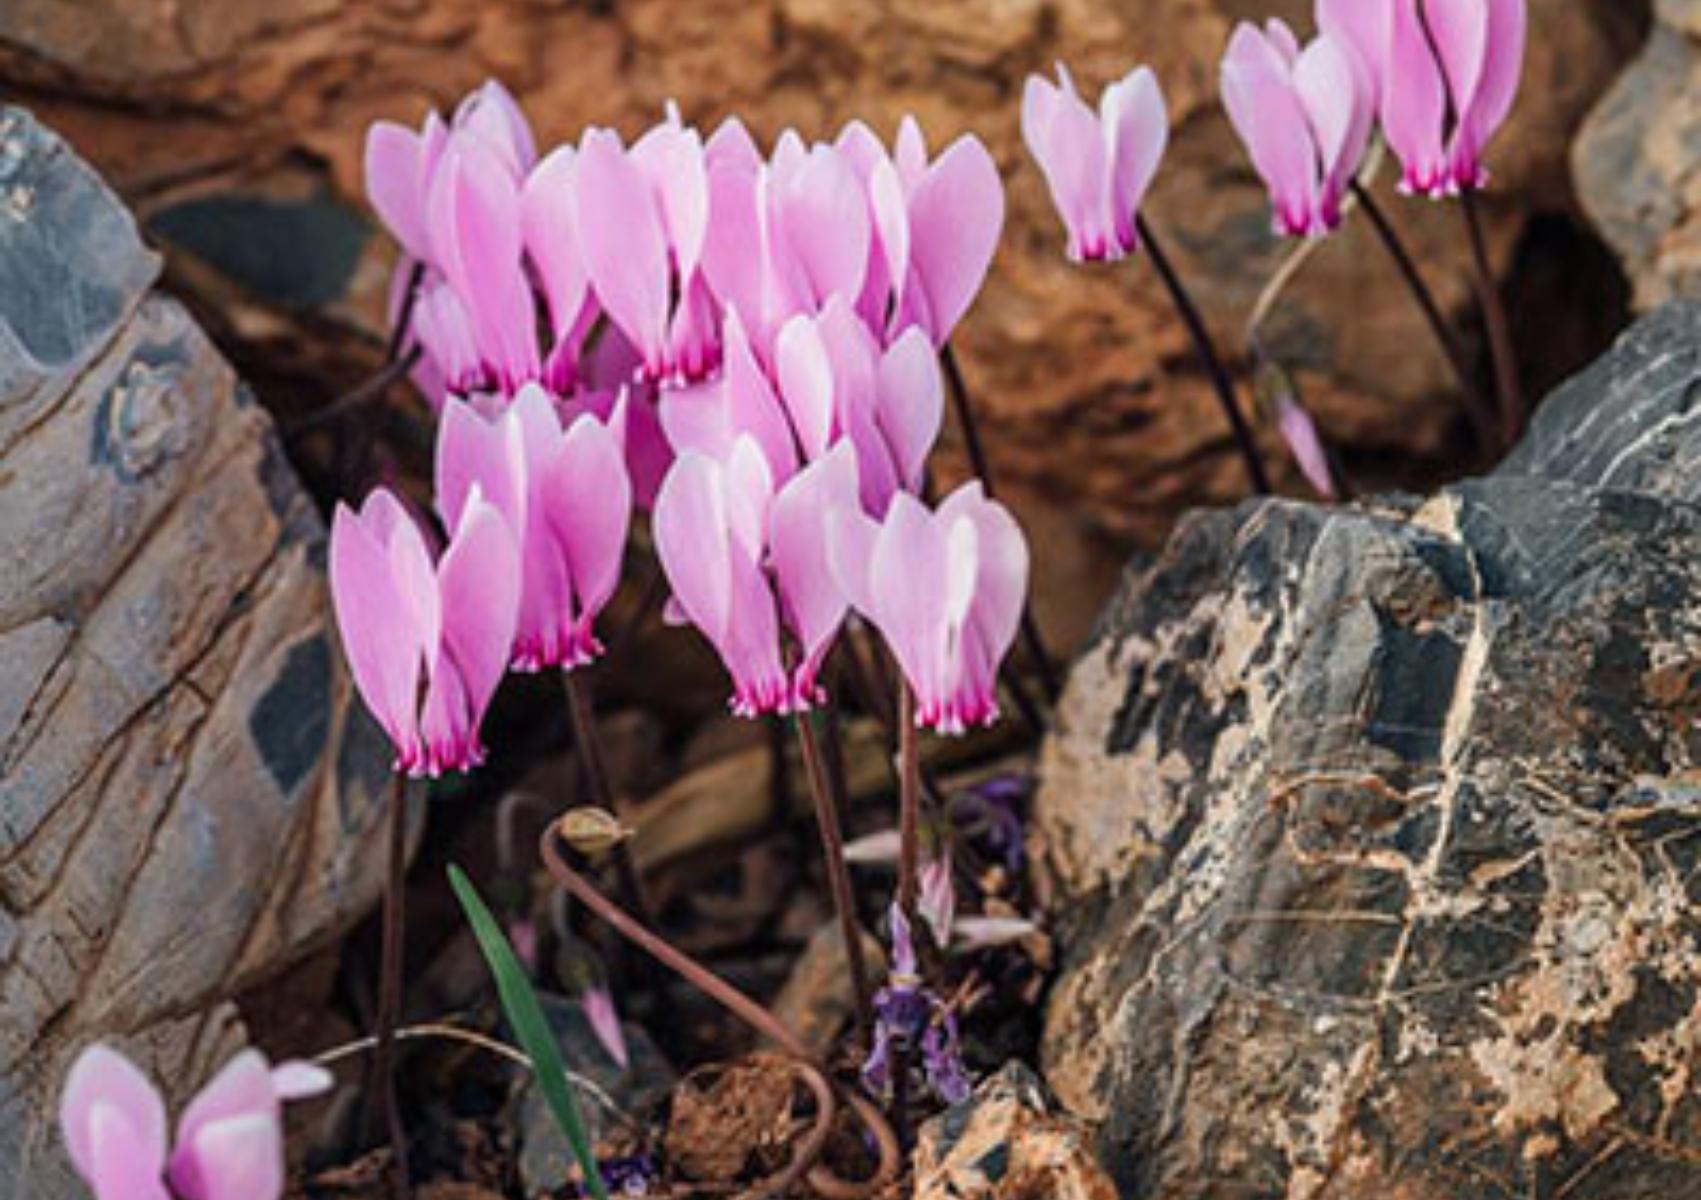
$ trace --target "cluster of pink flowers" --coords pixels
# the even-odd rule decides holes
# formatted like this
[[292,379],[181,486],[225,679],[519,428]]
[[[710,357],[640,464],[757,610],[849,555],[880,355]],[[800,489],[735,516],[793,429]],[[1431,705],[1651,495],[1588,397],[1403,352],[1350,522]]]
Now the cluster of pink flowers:
[[271,1067],[257,1051],[241,1052],[190,1102],[178,1121],[174,1148],[170,1141],[165,1103],[150,1081],[122,1054],[98,1043],[83,1050],[70,1071],[61,1099],[60,1124],[71,1164],[100,1200],[280,1200],[285,1187],[281,1107],[284,1102],[314,1097],[331,1087],[330,1075],[309,1063],[293,1062]]
[[331,571],[336,610],[358,688],[397,746],[399,768],[427,775],[480,762],[479,720],[505,669],[580,668],[602,652],[593,623],[614,592],[634,510],[650,509],[657,553],[673,592],[668,616],[695,626],[717,649],[733,681],[731,707],[743,715],[804,710],[821,699],[816,676],[838,630],[853,609],[882,632],[918,695],[918,720],[947,732],[994,719],[996,667],[1013,639],[1026,585],[1027,554],[1013,519],[977,488],[962,489],[933,512],[918,500],[945,404],[938,354],[982,286],[1005,215],[1002,182],[984,145],[965,136],[933,156],[914,120],[905,120],[890,151],[865,124],[850,123],[828,144],[784,132],[767,157],[736,119],[705,138],[674,110],[629,146],[603,128],[541,156],[514,100],[493,82],[466,99],[447,122],[434,113],[417,130],[382,122],[369,133],[366,174],[372,202],[402,247],[392,306],[418,356],[413,376],[439,413],[435,509],[449,537],[435,563],[425,536],[388,492],[335,514]]
[[[1319,236],[1340,226],[1343,196],[1359,169],[1377,123],[1403,167],[1402,190],[1439,198],[1486,185],[1482,151],[1508,115],[1522,70],[1527,19],[1526,0],[1316,0],[1317,37],[1304,47],[1286,22],[1271,19],[1262,29],[1244,21],[1235,29],[1221,66],[1221,92],[1226,109],[1273,201],[1275,230],[1287,236]],[[1152,72],[1141,67],[1105,89],[1096,115],[1080,97],[1065,68],[1058,84],[1030,76],[1023,102],[1023,136],[1047,177],[1075,260],[1118,259],[1137,249],[1136,216],[1165,150],[1168,123],[1162,92]]]

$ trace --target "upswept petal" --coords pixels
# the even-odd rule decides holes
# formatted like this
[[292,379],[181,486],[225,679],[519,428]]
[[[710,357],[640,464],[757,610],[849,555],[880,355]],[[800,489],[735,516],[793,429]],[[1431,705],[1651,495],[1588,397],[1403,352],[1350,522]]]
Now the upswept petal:
[[1429,195],[1445,194],[1449,186],[1449,172],[1442,144],[1442,132],[1447,110],[1446,86],[1416,9],[1418,0],[1393,0],[1387,57],[1382,78],[1382,90],[1379,102],[1383,126],[1388,143],[1403,165],[1402,190]]
[[578,612],[588,618],[600,612],[613,595],[620,578],[623,549],[631,523],[632,489],[620,448],[610,430],[588,414],[577,419],[562,440],[560,451],[541,483],[544,497],[543,512],[555,539],[565,552]]
[[443,622],[442,645],[432,675],[422,722],[428,741],[429,768],[466,770],[483,760],[478,727],[508,665],[516,630],[521,584],[518,539],[498,510],[476,493],[468,501],[450,543],[437,569]]
[[1326,227],[1333,229],[1339,224],[1339,202],[1357,172],[1369,140],[1373,113],[1349,47],[1323,34],[1302,52],[1294,69],[1293,83],[1306,114],[1325,178],[1320,198],[1321,216]]
[[776,368],[780,399],[789,416],[805,459],[816,459],[824,452],[832,436],[835,398],[833,365],[818,324],[807,315],[797,314],[782,326],[775,348]]
[[549,309],[552,330],[558,342],[572,331],[584,309],[589,292],[589,278],[577,239],[574,212],[576,150],[564,144],[545,157],[530,174],[521,192],[521,218],[523,242],[539,279]]
[[997,247],[1004,221],[1004,193],[997,167],[983,143],[971,134],[958,138],[931,166],[911,194],[908,209],[911,238],[912,282],[926,295],[927,331],[936,345],[943,345],[968,309],[983,282]]
[[1394,0],[1316,0],[1316,19],[1318,28],[1324,35],[1344,40],[1352,46],[1369,78],[1372,96],[1381,98],[1388,64]]
[[647,178],[622,147],[618,136],[609,130],[592,129],[585,134],[578,157],[575,208],[577,234],[591,283],[599,303],[643,356],[646,374],[655,379],[668,375],[667,353],[670,309],[668,248],[660,215]]
[[518,182],[481,141],[463,141],[450,144],[435,174],[428,203],[430,238],[434,257],[466,309],[483,358],[508,388],[535,377],[540,367],[531,293],[523,270]]
[[393,573],[388,543],[379,541],[347,505],[339,504],[333,516],[328,571],[334,611],[344,651],[355,683],[367,707],[397,749],[399,761],[410,763],[418,748],[417,692],[427,650],[426,633],[410,615],[417,611],[415,602],[403,593]]
[[1165,154],[1169,133],[1168,111],[1156,75],[1148,68],[1141,66],[1107,88],[1101,98],[1101,121],[1104,126],[1109,166],[1109,200],[1112,218],[1120,245],[1131,248],[1138,244],[1135,220]]
[[277,1112],[234,1115],[203,1126],[178,1147],[171,1174],[172,1185],[182,1200],[279,1200],[284,1190],[284,1144]]
[[718,646],[724,639],[730,623],[732,600],[730,534],[720,464],[697,452],[682,452],[663,481],[655,501],[652,523],[656,551],[679,608],[709,640]]
[[367,132],[364,155],[364,176],[369,200],[385,225],[412,259],[430,261],[431,251],[424,208],[427,183],[421,134],[394,122],[378,121]]
[[102,1164],[122,1154],[125,1173],[154,1180],[154,1192],[135,1192],[139,1196],[165,1195],[159,1179],[166,1163],[168,1128],[164,1102],[152,1084],[127,1058],[100,1042],[83,1049],[68,1074],[60,1104],[59,1119],[68,1155],[81,1176],[96,1187],[98,1200],[116,1200],[120,1193],[101,1190]]
[[856,455],[849,442],[840,442],[826,455],[797,474],[775,499],[769,515],[769,545],[772,565],[785,616],[803,650],[803,659],[793,677],[793,705],[806,706],[816,701],[815,673],[846,613],[847,600],[828,562],[828,521],[835,510],[857,506],[858,477]]
[[919,329],[911,328],[898,338],[880,359],[877,387],[877,422],[889,449],[901,486],[912,492],[920,490],[927,459],[943,425],[944,390],[935,348]]

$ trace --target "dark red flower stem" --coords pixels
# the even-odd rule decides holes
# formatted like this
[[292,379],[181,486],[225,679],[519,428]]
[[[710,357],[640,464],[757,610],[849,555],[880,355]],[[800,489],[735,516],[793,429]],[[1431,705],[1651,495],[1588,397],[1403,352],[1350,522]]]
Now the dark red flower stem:
[[1494,272],[1488,250],[1477,194],[1467,187],[1460,196],[1460,204],[1471,248],[1477,294],[1487,330],[1499,402],[1501,449],[1508,452],[1522,435],[1526,413],[1520,381],[1520,374],[1507,311]]
[[844,851],[844,840],[836,795],[829,781],[829,776],[810,713],[804,712],[793,717],[814,802],[826,873],[844,945],[854,1000],[858,1037],[866,1038],[873,1030],[872,989],[863,951],[861,926],[857,918],[854,895]]
[[[562,672],[577,759],[583,772],[593,803],[613,815],[618,815],[612,784],[597,734],[592,704],[580,670]],[[623,840],[610,851],[623,902],[643,919],[650,920],[650,910],[646,893],[627,844]]]
[[402,1117],[395,1077],[396,1031],[401,1021],[405,927],[404,896],[407,849],[407,778],[400,771],[394,774],[388,807],[388,862],[383,904],[380,983],[377,1017],[377,1043],[374,1072],[384,1111],[392,1151],[391,1194],[399,1200],[406,1200],[411,1194],[407,1132]]
[[1261,495],[1271,493],[1269,479],[1250,426],[1241,410],[1232,379],[1212,340],[1196,304],[1143,214],[1136,214],[1136,223],[1139,236],[1190,336],[1212,382],[1222,411],[1229,424],[1254,492]]
[[[825,1069],[798,1036],[766,1008],[655,933],[611,901],[572,866],[562,848],[557,827],[553,825],[541,836],[540,851],[545,867],[560,886],[628,941],[691,984],[763,1037],[768,1039],[821,1078],[826,1078]],[[843,1181],[817,1165],[807,1176],[811,1186],[824,1195],[851,1200],[877,1191],[896,1175],[901,1165],[897,1139],[880,1114],[865,1098],[846,1089],[840,1093],[875,1141],[879,1165],[869,1181]],[[814,1138],[799,1152],[792,1168],[802,1173],[825,1146],[825,1138]],[[823,1106],[831,1096],[814,1089]],[[783,1178],[790,1179],[794,1170],[788,1168]]]
[[1466,403],[1466,413],[1479,443],[1486,453],[1498,446],[1499,436],[1495,429],[1493,408],[1478,386],[1472,366],[1455,332],[1387,214],[1370,190],[1354,179],[1352,192],[1422,312],[1436,340],[1448,361]]

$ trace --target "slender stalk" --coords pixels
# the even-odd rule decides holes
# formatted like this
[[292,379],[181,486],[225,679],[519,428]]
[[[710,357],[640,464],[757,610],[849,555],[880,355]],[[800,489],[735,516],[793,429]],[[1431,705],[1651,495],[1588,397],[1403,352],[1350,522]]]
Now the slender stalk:
[[1461,194],[1460,203],[1472,251],[1477,293],[1487,329],[1496,382],[1500,413],[1502,450],[1510,450],[1522,433],[1526,412],[1520,384],[1518,365],[1507,312],[1495,278],[1489,255],[1476,193],[1467,187]]
[[1353,194],[1394,263],[1428,323],[1453,372],[1466,402],[1466,412],[1481,445],[1487,451],[1499,441],[1494,428],[1493,409],[1477,384],[1471,364],[1454,330],[1443,314],[1435,297],[1385,211],[1368,188],[1355,179],[1351,185]]
[[289,428],[285,435],[287,439],[294,439],[316,428],[334,421],[378,399],[392,386],[407,376],[420,359],[423,350],[417,344],[399,358],[390,361],[378,372],[332,403],[306,416]]
[[1138,234],[1188,331],[1212,381],[1222,410],[1229,423],[1253,490],[1257,494],[1268,494],[1271,490],[1268,476],[1251,430],[1240,407],[1232,380],[1210,336],[1199,310],[1143,214],[1137,214],[1136,221]]
[[[918,732],[915,719],[915,695],[907,680],[900,679],[899,688],[899,824],[900,840],[897,903],[915,937],[920,933],[918,909],[919,888],[920,762]],[[915,1048],[905,1039],[895,1039],[892,1048],[892,1070],[893,1090],[891,1116],[901,1144],[908,1148],[911,1142],[909,1080]]]
[[[816,1085],[826,1078],[823,1066],[796,1035],[766,1008],[657,935],[599,892],[593,884],[573,869],[560,848],[557,830],[553,825],[544,834],[539,848],[546,868],[560,886],[628,940],[726,1009],[761,1036],[768,1038],[815,1076],[806,1080],[815,1094],[820,1114],[817,1119],[818,1130],[830,1131],[834,1094]],[[818,1166],[808,1169],[825,1145],[825,1134],[813,1135],[781,1177],[784,1182],[806,1171],[811,1185],[823,1195],[850,1198],[872,1194],[892,1179],[900,1168],[901,1156],[896,1136],[875,1108],[863,1097],[846,1089],[843,1096],[875,1141],[879,1166],[868,1181],[846,1181]],[[761,1194],[777,1194],[783,1187],[760,1188]]]
[[[563,677],[576,753],[594,803],[611,814],[618,813],[614,794],[596,730],[588,689],[578,671],[564,671]],[[628,906],[648,920],[650,911],[642,880],[637,871],[628,846],[623,842],[614,847],[611,854],[623,900]]]
[[915,719],[915,695],[906,680],[900,680],[898,696],[899,780],[899,820],[900,848],[897,901],[906,919],[916,928],[919,891],[920,763],[919,756],[919,736]]
[[[940,353],[953,406],[974,472],[989,499],[995,496],[995,485],[990,462],[981,441],[965,378],[953,346],[948,341]],[[1020,638],[1041,680],[1049,702],[1055,703],[1060,693],[1059,682],[1040,629],[1032,613],[1031,605],[1024,599],[1020,623]]]
[[377,1021],[376,1082],[380,1092],[392,1150],[391,1193],[400,1200],[406,1200],[411,1194],[407,1133],[402,1118],[395,1078],[395,1035],[401,1019],[405,927],[404,894],[406,866],[406,776],[399,772],[394,775],[389,801],[388,869],[383,904],[380,988]]
[[794,719],[814,801],[826,873],[844,944],[854,999],[854,1009],[859,1035],[866,1037],[873,1029],[872,989],[863,953],[862,931],[856,915],[854,897],[848,868],[844,855],[844,841],[835,792],[830,783],[810,714],[800,712]]

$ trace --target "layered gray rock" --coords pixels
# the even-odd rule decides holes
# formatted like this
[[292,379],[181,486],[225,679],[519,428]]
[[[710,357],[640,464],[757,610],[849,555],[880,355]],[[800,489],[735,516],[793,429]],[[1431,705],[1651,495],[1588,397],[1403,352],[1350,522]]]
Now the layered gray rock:
[[1074,1111],[1100,1121],[1101,1152],[1124,1197],[1541,1196],[1588,1200],[1687,1195],[1701,1191],[1701,1101],[1691,1077],[1701,1036],[1701,695],[1701,512],[1693,503],[1701,444],[1701,307],[1680,304],[1653,316],[1541,410],[1527,444],[1493,476],[1418,499],[1334,509],[1271,500],[1190,519],[1152,566],[1131,574],[1072,678],[1046,755],[1036,823],[1066,962],[1049,1004],[1044,1057],[1049,1082]]
[[228,999],[351,921],[377,894],[378,829],[388,756],[377,728],[358,712],[327,621],[323,527],[281,456],[268,419],[180,306],[152,290],[159,268],[121,204],[60,140],[19,109],[0,109],[0,1188],[0,1194],[49,1200],[83,1194],[67,1180],[52,1124],[58,1085],[71,1054],[92,1038],[109,1038],[138,1056],[179,1099],[239,1043],[243,1032]]

